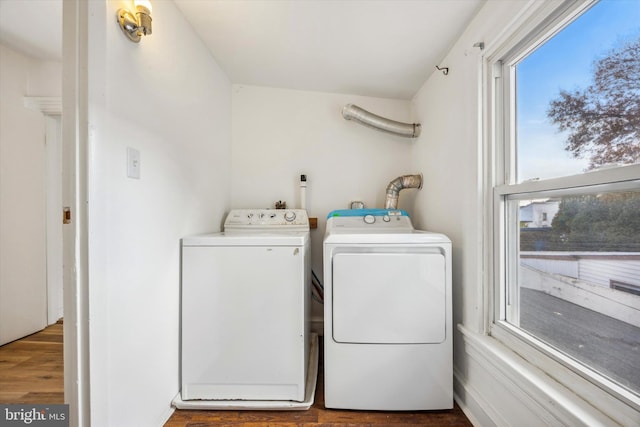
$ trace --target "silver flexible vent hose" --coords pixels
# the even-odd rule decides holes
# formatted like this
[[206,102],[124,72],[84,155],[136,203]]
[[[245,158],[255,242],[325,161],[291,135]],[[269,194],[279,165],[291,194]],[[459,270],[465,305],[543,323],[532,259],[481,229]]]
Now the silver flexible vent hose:
[[348,104],[343,108],[342,113],[343,117],[347,120],[352,120],[369,127],[385,132],[404,137],[414,138],[420,135],[421,125],[416,123],[411,124],[399,122],[382,117],[369,112],[353,104]]
[[409,188],[416,188],[421,189],[422,185],[422,174],[417,174],[413,175],[404,175],[395,179],[388,184],[386,191],[385,204],[384,209],[397,209],[399,193],[402,189]]

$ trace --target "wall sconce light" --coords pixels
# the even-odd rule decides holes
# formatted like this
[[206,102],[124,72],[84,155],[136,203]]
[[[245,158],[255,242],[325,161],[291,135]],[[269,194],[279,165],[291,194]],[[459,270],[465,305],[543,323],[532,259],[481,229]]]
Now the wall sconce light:
[[122,8],[117,11],[118,22],[125,35],[132,41],[138,43],[143,35],[148,35],[152,34],[152,22],[151,13],[152,7],[149,0],[135,0],[134,3],[135,12]]

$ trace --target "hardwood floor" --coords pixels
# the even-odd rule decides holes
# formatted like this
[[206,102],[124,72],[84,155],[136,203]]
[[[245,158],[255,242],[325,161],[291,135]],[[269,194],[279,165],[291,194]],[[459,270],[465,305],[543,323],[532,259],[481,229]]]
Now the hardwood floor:
[[63,351],[63,323],[56,323],[41,331],[16,341],[0,346],[0,402],[8,404],[21,403],[37,404],[50,403],[60,404],[64,402]]
[[312,408],[307,411],[277,412],[265,411],[201,411],[177,410],[163,427],[197,427],[220,426],[268,427],[319,427],[332,426],[336,427],[349,426],[380,426],[389,427],[412,426],[437,427],[472,427],[471,423],[457,405],[451,411],[397,412],[382,412],[333,410],[325,409],[321,399],[317,399]]
[[[472,427],[472,425],[457,405],[449,411],[397,412],[333,410],[324,408],[323,375],[321,360],[315,403],[309,411],[203,411],[177,410],[167,422],[164,427],[196,427],[219,426],[271,427],[378,426]],[[40,332],[0,347],[0,403],[64,403],[63,382],[63,325],[59,323],[51,326]]]
[[324,408],[324,387],[323,364],[321,359],[319,369],[319,374],[314,405],[307,411],[207,411],[177,410],[163,427],[206,427],[210,426],[279,427],[319,427],[332,426],[336,427],[349,426],[393,427],[408,426],[443,427],[472,427],[471,423],[456,404],[453,410],[443,411],[400,412],[366,411],[334,410]]

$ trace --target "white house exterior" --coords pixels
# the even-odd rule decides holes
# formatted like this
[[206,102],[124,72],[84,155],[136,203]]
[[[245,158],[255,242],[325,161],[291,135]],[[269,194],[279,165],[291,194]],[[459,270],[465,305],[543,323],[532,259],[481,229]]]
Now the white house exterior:
[[525,205],[520,207],[520,221],[521,227],[528,228],[540,228],[551,227],[552,221],[559,209],[559,201],[555,200],[547,200],[545,201],[533,201]]

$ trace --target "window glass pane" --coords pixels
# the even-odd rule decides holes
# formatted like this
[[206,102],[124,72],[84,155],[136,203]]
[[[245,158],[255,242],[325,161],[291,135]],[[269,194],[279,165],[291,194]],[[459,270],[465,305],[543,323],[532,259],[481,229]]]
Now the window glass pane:
[[637,0],[602,0],[570,25],[530,54],[516,65],[516,121],[517,182],[571,175],[606,165],[636,163],[640,161],[640,5]]
[[510,300],[517,305],[507,311],[507,321],[635,392],[640,394],[640,370],[638,364],[640,349],[640,189],[636,191],[614,192],[530,200],[506,200],[514,213],[512,229],[516,231],[519,249],[510,262],[517,272],[510,287]]

